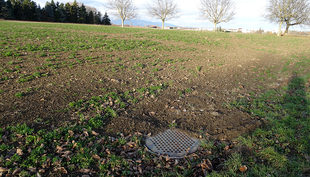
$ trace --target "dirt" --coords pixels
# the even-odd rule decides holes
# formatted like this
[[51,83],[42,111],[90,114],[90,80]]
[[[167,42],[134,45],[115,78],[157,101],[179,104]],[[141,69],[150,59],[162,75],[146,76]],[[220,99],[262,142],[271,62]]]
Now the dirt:
[[[0,89],[4,91],[0,96],[0,123],[1,127],[25,123],[37,130],[42,129],[53,129],[71,122],[80,121],[73,111],[65,111],[70,102],[82,99],[86,100],[94,96],[102,95],[112,91],[120,93],[137,88],[173,81],[172,86],[167,88],[155,98],[149,97],[138,103],[130,106],[116,118],[107,119],[102,128],[95,131],[110,135],[114,135],[121,132],[127,135],[136,132],[156,134],[168,128],[175,119],[176,127],[196,137],[204,136],[213,139],[230,140],[242,134],[252,131],[261,125],[261,120],[237,109],[229,109],[222,105],[244,95],[252,91],[257,92],[263,91],[259,86],[267,88],[273,83],[277,83],[279,87],[285,84],[286,79],[271,78],[264,81],[257,80],[259,73],[252,70],[258,67],[262,69],[272,66],[284,66],[283,58],[295,53],[294,51],[280,52],[276,54],[265,51],[259,51],[248,48],[243,48],[239,46],[244,44],[244,40],[232,37],[232,47],[227,49],[219,48],[212,48],[198,44],[188,44],[181,42],[159,41],[167,45],[171,44],[197,48],[197,51],[172,52],[154,51],[144,55],[155,55],[155,57],[136,61],[129,60],[130,56],[134,55],[138,58],[142,56],[141,50],[109,52],[98,50],[92,52],[84,51],[78,51],[75,59],[67,59],[71,53],[65,52],[57,54],[59,61],[73,61],[86,58],[84,56],[102,57],[103,64],[90,65],[84,63],[72,68],[66,67],[53,70],[49,68],[38,70],[33,68],[47,62],[45,60],[52,57],[38,57],[34,54],[25,52],[20,58],[25,58],[24,62],[14,59],[17,63],[8,67],[22,66],[21,73],[9,73],[4,75],[12,79],[0,82]],[[155,66],[160,70],[150,77],[152,67],[149,63],[158,58],[162,60],[180,58],[193,60],[182,63],[184,67],[190,67],[193,71],[198,66],[202,66],[201,71],[197,72],[197,76],[180,69],[180,63],[162,63],[162,66]],[[24,83],[18,83],[17,79],[20,74],[30,74],[38,71],[48,74],[48,77],[37,78]],[[115,58],[121,58],[126,69],[113,73],[108,71],[104,72],[100,70],[116,63]],[[146,67],[140,69],[141,74],[127,69],[139,62],[145,63]],[[1,64],[7,63],[13,59],[10,57],[2,57]],[[18,92],[22,92],[26,95],[19,99],[14,96]],[[109,53],[113,55],[111,64],[107,62]],[[285,51],[285,46],[279,46],[278,51]],[[190,93],[185,93],[185,89],[191,89]],[[103,92],[102,88],[111,89]],[[25,92],[28,87],[32,91]],[[183,92],[180,97],[178,90]],[[175,72],[171,68],[175,66]],[[160,78],[154,81],[154,77]],[[215,63],[214,67],[209,65]],[[145,82],[150,79],[150,83]],[[126,34],[121,36],[125,38]],[[100,83],[97,81],[105,81]]]

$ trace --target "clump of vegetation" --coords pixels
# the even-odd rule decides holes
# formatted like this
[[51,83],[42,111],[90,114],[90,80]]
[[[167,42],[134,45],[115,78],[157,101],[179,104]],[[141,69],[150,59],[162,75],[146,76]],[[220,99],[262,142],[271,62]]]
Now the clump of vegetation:
[[4,72],[11,73],[9,72],[13,72],[13,70],[7,69],[5,69]]
[[185,93],[189,93],[192,92],[192,89],[189,88],[185,90]]
[[9,65],[13,65],[15,62],[12,60],[7,63]]
[[199,66],[195,69],[199,72],[200,72],[202,67],[203,66]]
[[157,68],[153,68],[152,71],[155,72],[159,71],[159,69]]
[[25,94],[21,92],[17,92],[19,93],[15,94],[15,98],[16,97],[20,98],[24,96]]
[[12,56],[14,54],[10,51],[6,52],[4,56]]
[[46,57],[48,55],[46,53],[42,53],[41,52],[40,57]]

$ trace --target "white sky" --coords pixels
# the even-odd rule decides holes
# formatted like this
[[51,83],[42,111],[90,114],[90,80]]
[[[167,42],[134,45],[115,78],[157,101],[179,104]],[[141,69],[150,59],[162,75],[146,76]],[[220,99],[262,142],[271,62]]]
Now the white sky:
[[[265,30],[275,30],[279,27],[277,24],[272,24],[267,22],[261,16],[264,12],[264,8],[267,0],[235,0],[237,8],[237,12],[234,19],[228,23],[221,23],[217,26],[221,26],[223,28],[234,28],[253,29],[257,29],[261,28]],[[202,27],[213,28],[213,24],[207,21],[200,21],[198,7],[200,0],[190,0],[192,1],[184,0],[175,0],[179,5],[180,8],[183,15],[179,18],[168,21],[166,22],[173,24],[177,26],[188,27]],[[103,4],[106,0],[94,0],[88,1],[84,0],[80,0],[77,2],[81,2],[86,5],[91,6],[97,8],[103,15],[106,10],[112,21],[116,18],[110,16],[108,9],[104,8]],[[139,8],[139,19],[143,20],[157,22],[161,20],[148,17],[145,12],[144,8],[147,1],[145,0],[134,0],[135,5]],[[34,0],[43,7],[44,7],[46,0]],[[293,28],[291,26],[290,30],[298,30],[301,28],[297,27]],[[69,1],[63,0],[58,0],[61,3],[65,3]],[[68,2],[74,2],[72,0]],[[57,2],[57,0],[53,1]]]

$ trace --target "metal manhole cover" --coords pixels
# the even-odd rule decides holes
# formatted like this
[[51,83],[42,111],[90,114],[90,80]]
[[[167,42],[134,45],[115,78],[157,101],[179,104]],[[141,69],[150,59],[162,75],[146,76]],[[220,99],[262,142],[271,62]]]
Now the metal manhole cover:
[[146,145],[151,151],[162,155],[165,154],[169,155],[170,157],[174,157],[179,158],[177,157],[182,157],[195,152],[199,146],[199,142],[197,139],[189,137],[189,136],[184,133],[180,132],[176,130],[171,130],[169,129],[164,132],[153,137],[150,137],[146,139]]

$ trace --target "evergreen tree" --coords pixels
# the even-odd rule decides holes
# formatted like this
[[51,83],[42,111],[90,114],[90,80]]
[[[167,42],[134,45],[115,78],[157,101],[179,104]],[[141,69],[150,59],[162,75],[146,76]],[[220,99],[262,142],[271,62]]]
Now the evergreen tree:
[[72,8],[70,4],[68,3],[66,3],[65,6],[65,11],[66,21],[70,23],[71,21],[71,14],[70,11],[71,13],[71,8]]
[[98,13],[95,13],[94,18],[94,24],[101,24],[101,22],[102,14],[100,12],[96,12]]
[[20,20],[25,20],[30,21],[32,17],[31,4],[31,0],[24,0],[24,2],[23,0],[21,4],[22,10],[21,14],[22,13],[23,14],[20,18],[22,19]]
[[0,0],[0,18],[3,18],[3,10],[5,6],[5,4],[4,0]]
[[[57,7],[57,6],[54,1],[55,0],[52,0],[50,4],[54,15],[54,21],[56,22],[60,22],[60,18],[59,20],[60,16],[59,18],[60,15],[58,11],[56,11]],[[57,3],[59,4],[58,1]]]
[[47,21],[52,22],[56,21],[55,20],[54,12],[53,7],[53,6],[50,2],[46,2],[45,9],[46,12],[48,16],[47,19]]
[[41,20],[44,22],[48,21],[49,18],[46,10],[45,9],[44,7],[41,11]]
[[76,1],[77,0],[74,0],[74,2],[72,6],[71,7],[70,16],[71,14],[71,22],[73,23],[77,23],[78,21],[78,5]]
[[56,8],[55,13],[54,11],[55,22],[61,22],[60,17],[60,15],[61,11],[60,13],[59,8]]
[[90,24],[94,24],[94,16],[93,11],[91,11],[89,12],[87,18],[88,16],[87,20],[87,23]]
[[50,4],[54,12],[56,11],[56,7],[57,8],[55,3],[54,0],[52,0]]
[[5,19],[9,20],[14,19],[14,13],[13,6],[11,2],[12,1],[7,0],[5,3],[5,5],[2,9],[2,11],[4,19]]
[[66,12],[65,6],[62,2],[60,5],[59,4],[56,10],[56,11],[59,16],[59,20],[58,18],[59,21],[57,22],[64,22],[62,23],[66,22],[66,14],[65,16]]
[[104,17],[103,15],[102,24],[105,25],[111,25],[111,21],[106,11]]
[[47,1],[44,8],[41,9],[40,5],[38,5],[32,0],[0,0],[0,18],[8,19],[12,19],[32,21],[66,22],[77,23],[100,24],[110,25],[111,21],[109,17],[106,12],[103,18],[101,12],[92,12],[94,11],[87,12],[85,5],[83,3],[80,8],[78,4],[75,0],[71,6],[68,2],[65,4],[53,1],[49,2]]
[[87,13],[86,16],[86,22],[84,23],[89,24],[90,24],[89,15],[88,11]]
[[32,21],[37,21],[38,17],[37,10],[36,12],[37,6],[36,2],[32,1],[30,2],[29,11],[30,15],[29,16],[29,20]]
[[79,9],[79,17],[78,22],[81,23],[86,23],[87,13],[86,8],[83,3],[82,5]]
[[98,19],[98,23],[96,24],[102,24],[102,15],[100,11],[98,11],[97,15]]
[[39,21],[42,21],[42,16],[40,4],[35,10],[37,15],[37,19],[35,20]]
[[30,0],[24,0],[21,5],[22,5],[22,9],[23,13],[22,11],[23,17],[20,19],[25,20],[30,20],[31,16],[30,7]]
[[[10,1],[12,2],[13,14],[13,19],[22,20],[24,20],[21,18],[24,18],[24,10],[23,12],[21,1],[14,0]],[[6,0],[8,1],[10,0]]]

